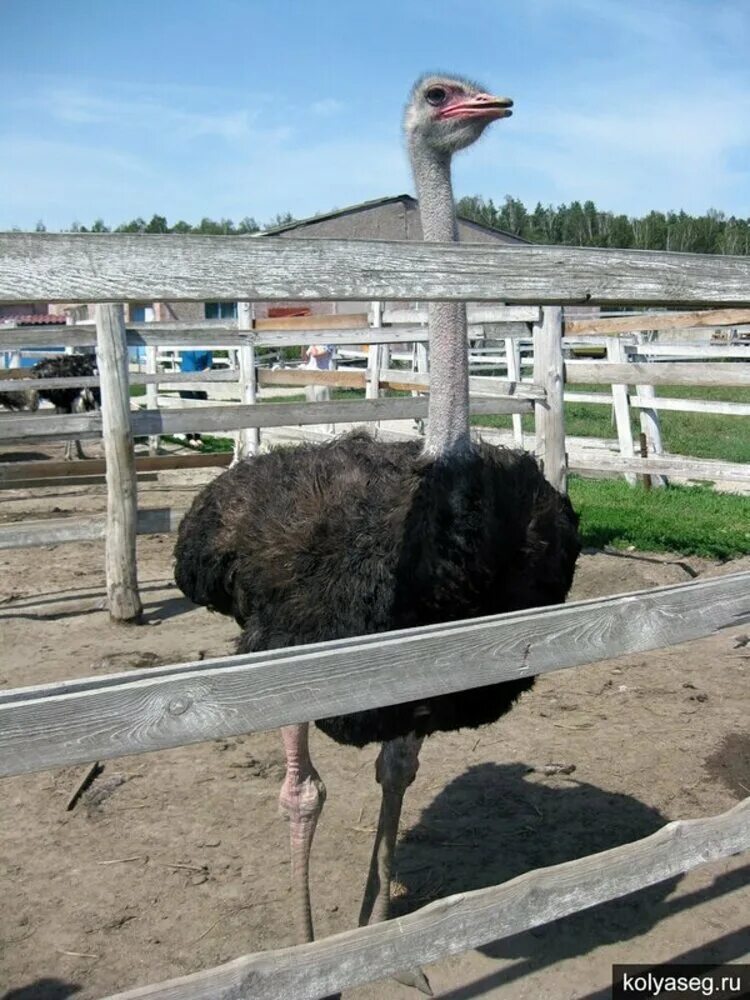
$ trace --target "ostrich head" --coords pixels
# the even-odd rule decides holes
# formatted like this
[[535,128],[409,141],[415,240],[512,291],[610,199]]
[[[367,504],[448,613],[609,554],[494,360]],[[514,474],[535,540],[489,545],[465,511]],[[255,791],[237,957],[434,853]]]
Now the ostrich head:
[[508,98],[490,95],[476,84],[459,77],[436,75],[427,75],[418,80],[413,88],[405,111],[404,126],[407,140],[413,151],[422,148],[439,155],[449,156],[476,141],[491,121],[511,116],[512,101]]

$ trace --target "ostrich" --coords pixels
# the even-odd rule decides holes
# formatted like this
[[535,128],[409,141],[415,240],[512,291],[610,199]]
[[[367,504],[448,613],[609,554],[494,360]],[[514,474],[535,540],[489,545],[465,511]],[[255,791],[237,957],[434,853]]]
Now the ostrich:
[[[32,376],[38,379],[72,377],[89,377],[97,374],[96,360],[94,355],[63,354],[45,358],[35,364],[31,370]],[[101,404],[101,397],[99,388],[84,388],[77,386],[47,389],[40,387],[38,391],[39,398],[51,402],[55,407],[57,413],[67,415],[89,411],[99,408]],[[86,457],[79,440],[66,440],[64,459],[72,460],[75,452],[76,457],[81,459]]]
[[[234,617],[241,629],[238,651],[250,652],[437,623],[562,602],[569,590],[579,549],[577,519],[567,498],[551,488],[531,455],[472,442],[469,423],[466,307],[455,302],[429,306],[431,387],[425,442],[386,443],[358,431],[327,443],[274,451],[244,460],[213,481],[196,498],[181,525],[175,550],[177,586],[193,601]],[[360,925],[388,917],[391,865],[404,792],[416,777],[420,744],[432,733],[493,723],[533,684],[533,678],[521,678],[476,689],[316,721],[316,725],[337,743],[359,746],[381,742],[375,775],[382,788],[380,816],[360,917]],[[425,240],[456,241],[457,227],[450,172],[452,154],[476,141],[490,122],[510,115],[511,100],[491,96],[463,78],[427,76],[415,83],[406,109],[404,127],[419,199]],[[293,899],[298,935],[304,942],[314,939],[308,881],[310,849],[326,791],[308,752],[308,723],[281,728],[287,768],[279,805],[290,821]],[[429,989],[419,970],[400,979]]]
[[21,411],[26,410],[34,412],[38,409],[38,393],[34,390],[20,391],[0,392],[0,407],[12,411]]

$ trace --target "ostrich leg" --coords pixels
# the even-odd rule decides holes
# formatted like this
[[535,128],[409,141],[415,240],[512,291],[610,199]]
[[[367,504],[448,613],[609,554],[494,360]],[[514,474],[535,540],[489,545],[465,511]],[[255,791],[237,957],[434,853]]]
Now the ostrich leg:
[[[69,441],[68,445],[70,449],[70,454],[66,454],[66,459],[73,460],[73,449],[75,449],[75,457],[78,459],[85,459],[86,457],[80,441],[77,437],[74,441]],[[83,392],[74,401],[71,408],[71,413],[84,413],[88,411],[85,403]]]
[[[360,926],[388,919],[390,902],[392,863],[405,791],[414,780],[419,766],[418,756],[424,739],[411,735],[384,742],[376,762],[376,778],[382,789],[382,800],[369,871],[359,919]],[[405,985],[414,987],[431,997],[432,991],[423,970],[418,968],[397,974],[393,978]]]
[[311,761],[308,745],[309,724],[305,724],[283,727],[281,731],[286,759],[286,775],[281,789],[279,803],[281,812],[287,816],[290,824],[291,870],[294,916],[298,939],[302,943],[314,940],[309,888],[309,860],[312,843],[318,819],[321,814],[326,795],[325,787]]

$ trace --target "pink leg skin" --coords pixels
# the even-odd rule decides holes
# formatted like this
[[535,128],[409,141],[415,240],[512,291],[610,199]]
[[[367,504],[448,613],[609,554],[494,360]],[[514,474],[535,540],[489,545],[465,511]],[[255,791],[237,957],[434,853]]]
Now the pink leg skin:
[[325,787],[311,761],[308,745],[309,723],[295,726],[283,727],[281,731],[286,758],[286,775],[281,789],[279,801],[280,811],[288,818],[290,825],[291,870],[294,916],[298,939],[301,943],[314,941],[309,889],[309,862],[312,843],[318,819],[321,814],[326,795]]

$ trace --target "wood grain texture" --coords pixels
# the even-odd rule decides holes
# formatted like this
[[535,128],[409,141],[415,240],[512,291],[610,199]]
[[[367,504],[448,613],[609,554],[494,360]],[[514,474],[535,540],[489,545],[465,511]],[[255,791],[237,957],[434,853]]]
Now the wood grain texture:
[[267,238],[181,235],[2,233],[0,237],[0,304],[41,300],[49,302],[257,300],[369,300],[374,299],[503,301],[509,304],[692,305],[747,306],[750,301],[750,258],[740,257],[552,246]]
[[[238,378],[240,404],[253,406],[256,402],[256,369],[255,346],[251,342],[240,345],[238,352],[239,366]],[[248,426],[237,429],[235,441],[235,459],[240,460],[257,454],[260,448],[260,434],[257,426]],[[254,320],[253,305],[248,301],[239,301],[237,305],[237,315],[238,331],[245,332],[251,330]]]
[[[338,401],[313,403],[283,403],[247,405],[204,405],[171,409],[131,411],[131,422],[134,435],[170,434],[188,431],[227,431],[245,427],[272,427],[326,423],[406,419],[427,416],[428,399],[382,398],[375,400]],[[0,421],[0,431],[3,440],[86,438],[102,437],[102,417],[97,413],[58,417],[45,413],[32,414],[9,414]],[[532,412],[533,402],[526,398],[485,397],[471,399],[471,414],[498,414]]]
[[563,395],[564,389],[562,343],[561,337],[562,311],[559,307],[543,308],[541,321],[534,325],[534,383],[544,389],[545,399],[535,405],[536,454],[541,460],[545,477],[558,490],[566,492],[567,472]]
[[527,872],[503,884],[454,895],[436,901],[404,917],[331,936],[314,943],[244,956],[210,970],[119,993],[107,1000],[288,1000],[313,1000],[347,988],[384,978],[404,969],[420,966],[551,922],[668,879],[707,863],[750,849],[750,799],[746,799],[721,815],[671,822],[649,837],[575,860]]
[[750,309],[721,309],[716,310],[675,313],[647,313],[633,316],[584,319],[565,322],[565,336],[576,336],[589,334],[608,335],[649,330],[664,330],[685,328],[704,327],[750,323]]
[[739,416],[750,416],[750,403],[740,403],[727,401],[686,399],[666,397],[645,398],[635,394],[630,399],[631,406],[646,407],[656,410],[662,409],[675,411],[723,414]]
[[261,318],[254,321],[253,328],[257,331],[316,331],[360,329],[368,325],[368,313],[343,313],[312,316]]
[[101,418],[106,467],[107,499],[105,564],[109,613],[112,620],[119,622],[137,622],[143,612],[138,591],[136,549],[137,493],[133,434],[130,417],[130,396],[128,370],[128,352],[122,304],[101,304],[96,307],[97,339],[96,354],[101,386]]
[[645,459],[637,456],[625,457],[602,450],[587,449],[586,451],[571,452],[570,463],[571,470],[577,472],[605,472],[611,475],[621,474],[658,474],[702,481],[713,481],[722,480],[741,483],[750,483],[750,463],[734,463],[704,459],[687,458],[671,455],[651,455]]
[[[470,303],[467,307],[467,323],[471,325],[495,323],[517,323],[521,322],[532,323],[540,321],[541,312],[539,306],[514,306],[496,305],[480,306]],[[388,324],[414,324],[418,323],[426,325],[428,321],[428,312],[426,308],[409,309],[397,306],[392,308],[386,305],[383,314],[383,323]]]
[[[612,401],[619,447],[621,457],[630,458],[634,456],[634,446],[630,418],[628,386],[624,384],[612,383],[611,387]],[[606,337],[606,356],[608,363],[627,368],[624,347],[618,337]],[[625,473],[625,479],[633,487],[636,482],[635,476],[630,473]]]
[[[275,331],[271,330],[248,333],[238,332],[236,322],[232,324],[205,321],[205,327],[202,323],[186,324],[168,323],[127,324],[128,346],[133,347],[153,346],[174,347],[237,347],[251,341],[258,347],[296,346],[317,341],[324,331],[326,342],[338,345],[381,343],[407,343],[428,340],[427,328],[422,326],[384,327],[375,331],[366,326],[356,329],[301,329],[294,331]],[[89,326],[61,327],[54,338],[50,338],[49,329],[18,327],[4,327],[0,325],[0,350],[49,346],[53,340],[58,344],[63,342],[72,346],[93,346],[95,342],[95,330]]]
[[699,359],[718,358],[750,361],[750,346],[740,345],[723,345],[672,343],[645,343],[638,343],[636,351],[638,355],[643,355],[642,360],[646,361],[651,357],[672,357],[676,360],[681,360],[685,358],[695,358]]
[[[38,519],[33,521],[11,522],[0,525],[0,550],[62,544],[69,542],[100,540],[106,537],[106,521],[104,517],[94,518],[62,518]],[[138,510],[137,515],[136,534],[156,534],[175,532],[186,509],[160,508]]]
[[739,627],[750,621],[750,572],[622,596],[344,640],[79,680],[0,693],[0,774],[16,774],[176,746],[422,698],[562,669],[627,653],[641,652],[708,635],[725,626]]
[[[191,384],[197,381],[212,383],[237,383],[237,373],[229,370],[209,370],[201,373],[189,372],[161,372],[157,371],[142,373],[136,372],[130,373],[129,380],[131,385],[141,385],[152,386],[187,383]],[[99,376],[70,376],[57,378],[44,378],[43,387],[47,389],[71,387],[97,387],[101,384]],[[13,383],[8,389],[17,390],[40,387],[40,380],[28,376],[28,369],[10,369],[8,375],[3,374],[0,378]],[[149,346],[148,352],[156,349]]]
[[[106,470],[106,463],[104,459],[83,459],[75,462],[55,461],[50,460],[8,463],[0,463],[0,483],[10,483],[21,480],[28,480],[60,478],[69,478],[76,484],[81,476],[103,476]],[[178,455],[135,456],[136,473],[153,473],[166,470],[223,467],[229,466],[231,457],[227,452]]]
[[641,364],[635,363],[620,364],[607,362],[565,361],[566,382],[572,384],[576,383],[641,385],[645,384],[654,385],[677,384],[701,386],[750,386],[750,364],[737,363],[659,362]]

